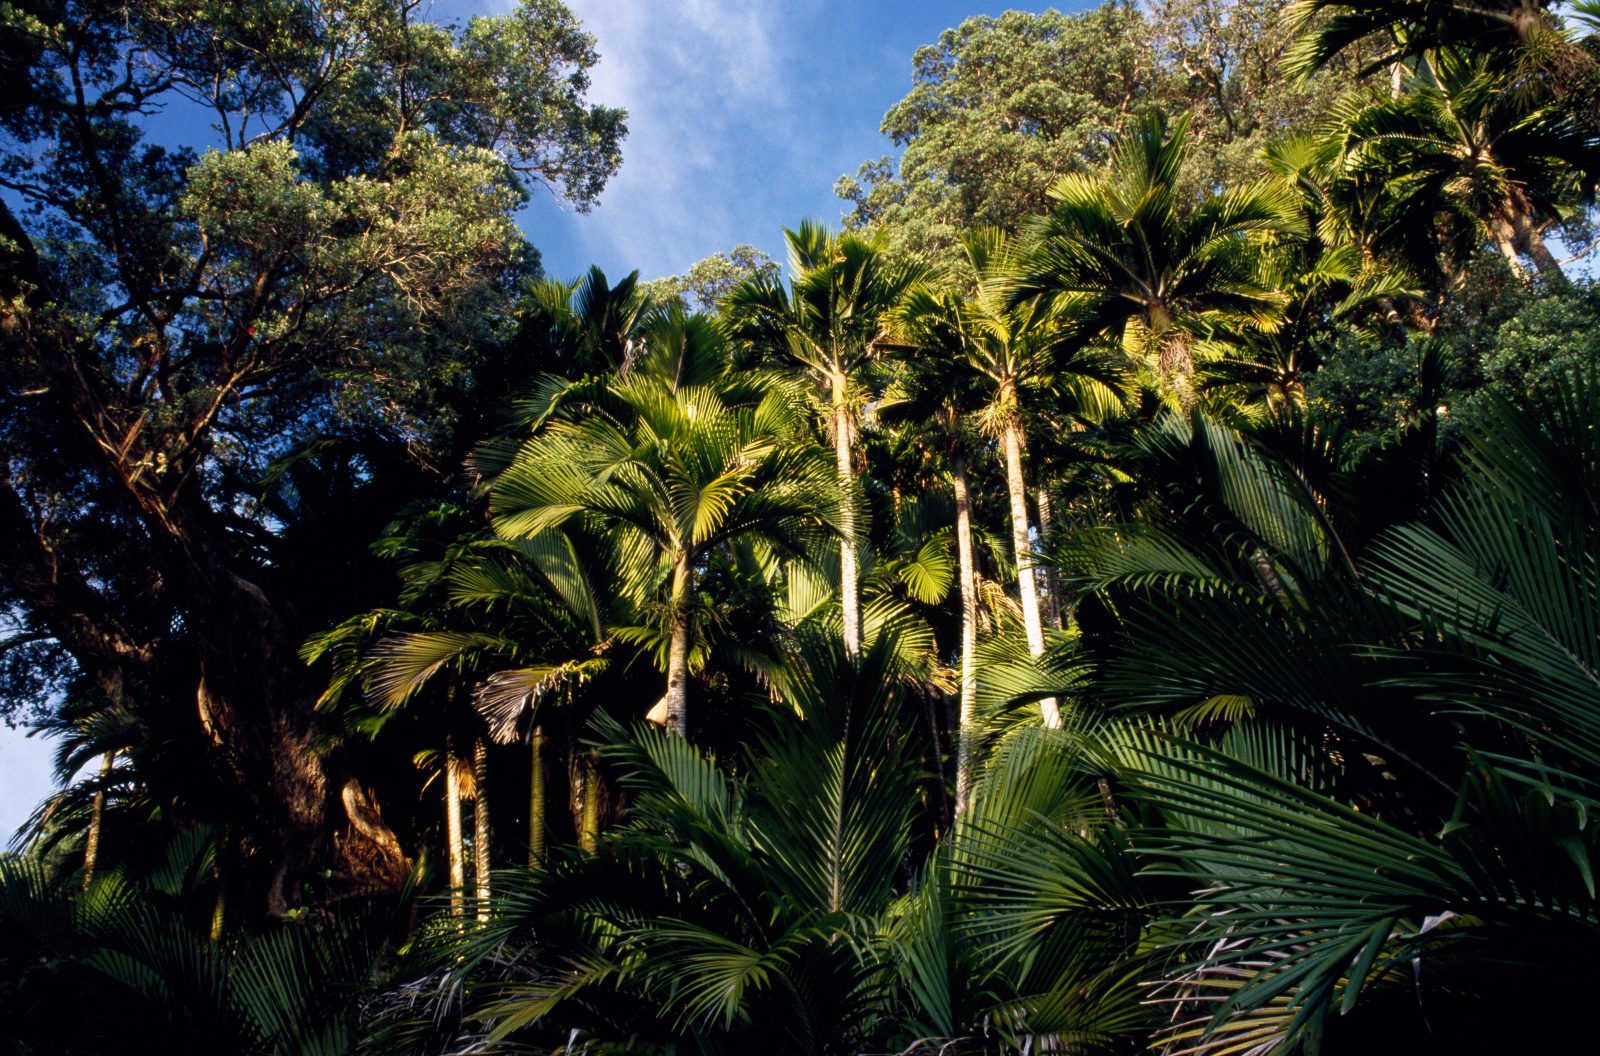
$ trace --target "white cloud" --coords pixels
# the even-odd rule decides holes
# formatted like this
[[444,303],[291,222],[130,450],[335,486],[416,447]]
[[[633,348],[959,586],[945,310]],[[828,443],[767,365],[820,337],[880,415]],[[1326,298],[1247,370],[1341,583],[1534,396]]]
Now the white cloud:
[[[739,195],[749,196],[763,169],[789,163],[792,148],[784,132],[792,109],[791,86],[795,60],[791,15],[802,5],[758,3],[738,0],[569,0],[569,6],[597,40],[602,62],[594,69],[591,99],[629,110],[623,165],[592,215],[560,217],[600,257],[627,260],[650,276],[680,271],[700,257],[754,237],[739,229]],[[553,209],[540,207],[535,215],[555,220]]]

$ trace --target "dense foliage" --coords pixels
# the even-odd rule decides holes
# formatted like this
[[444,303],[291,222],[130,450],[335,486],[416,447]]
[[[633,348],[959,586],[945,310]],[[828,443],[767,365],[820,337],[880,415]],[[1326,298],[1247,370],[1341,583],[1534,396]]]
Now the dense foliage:
[[1551,1050],[1584,1033],[1600,938],[1600,502],[1600,295],[1582,267],[1600,185],[1600,6],[1505,3],[1170,2],[970,19],[915,56],[914,87],[883,125],[902,152],[843,182],[845,230],[797,224],[784,270],[746,245],[671,278],[545,277],[511,214],[538,184],[586,208],[617,164],[624,114],[585,101],[595,45],[559,3],[527,0],[510,14],[445,28],[400,3],[226,7],[65,3],[1,5],[0,332],[5,334],[0,675],[6,713],[56,737],[63,784],[0,862],[0,973],[8,1053],[96,1053],[150,1047],[257,1053],[1162,1053],[1174,1055]]

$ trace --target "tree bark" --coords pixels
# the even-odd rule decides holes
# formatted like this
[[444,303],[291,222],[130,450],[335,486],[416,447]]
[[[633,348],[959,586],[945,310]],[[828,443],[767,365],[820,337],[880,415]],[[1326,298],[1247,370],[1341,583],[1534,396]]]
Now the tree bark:
[[465,872],[461,808],[460,765],[453,748],[453,740],[447,737],[444,767],[445,786],[446,836],[449,876],[451,916],[462,917],[465,887]]
[[351,828],[338,841],[347,863],[358,863],[363,874],[376,878],[370,885],[379,889],[392,886],[403,879],[403,875],[389,872],[391,862],[404,862],[408,872],[410,860],[404,853],[396,836],[383,820],[380,809],[368,790],[354,776],[345,780],[340,790],[340,801]]
[[[1017,392],[1015,382],[1008,378],[1002,385],[1001,399],[1009,408],[1008,417],[1001,436],[1005,460],[1019,598],[1023,613],[1025,634],[1030,654],[1038,658],[1044,654],[1044,638],[1034,574],[1025,486],[1025,474],[1022,452],[1024,441],[1022,427],[1017,410]],[[1059,707],[1054,697],[1041,701],[1041,709],[1046,727],[1055,728],[1060,726]]]
[[669,647],[666,700],[666,724],[668,731],[687,737],[687,681],[691,626],[691,596],[693,584],[693,570],[688,553],[680,553],[674,565],[671,605],[672,626]]
[[971,522],[971,505],[967,464],[964,456],[958,455],[953,459],[952,473],[957,519],[956,527],[962,614],[959,705],[957,739],[956,796],[956,813],[958,817],[965,809],[971,792],[977,681],[977,590]]
[[528,868],[539,868],[544,864],[546,845],[546,792],[543,753],[545,739],[541,727],[535,725],[530,732],[530,777],[528,851]]
[[859,603],[859,582],[856,496],[852,452],[852,421],[848,403],[847,380],[844,374],[836,372],[831,378],[834,441],[840,493],[841,565],[841,586],[843,637],[847,655],[859,656],[861,645],[861,619]]
[[492,867],[488,780],[488,754],[486,741],[480,737],[475,740],[473,758],[474,780],[474,869],[477,918],[480,923],[488,922],[490,892],[490,878]]
[[[49,624],[86,672],[98,680],[112,667],[130,682],[130,707],[161,707],[172,700],[170,680],[154,689],[137,676],[157,668],[200,668],[195,693],[220,761],[251,807],[241,820],[250,861],[275,863],[264,894],[269,914],[284,916],[310,871],[327,865],[319,851],[333,849],[340,878],[362,888],[399,883],[411,868],[365,793],[345,795],[337,755],[319,747],[314,683],[295,653],[307,629],[296,624],[294,598],[270,595],[255,581],[260,569],[240,555],[231,510],[213,506],[205,491],[205,465],[217,416],[239,397],[246,378],[261,383],[252,355],[251,321],[267,308],[265,297],[252,301],[204,376],[214,395],[207,399],[158,399],[130,385],[101,355],[103,333],[80,329],[69,314],[47,310],[70,299],[70,291],[56,289],[26,232],[7,205],[0,202],[0,234],[15,245],[0,259],[0,326],[10,367],[4,397],[39,399],[29,412],[50,426],[53,448],[0,452],[0,457],[43,466],[66,455],[72,460],[77,502],[100,518],[124,518],[128,563],[151,570],[150,584],[134,597],[154,596],[157,608],[180,613],[185,631],[169,649],[161,632],[128,640],[123,599],[76,574],[69,559],[32,569],[35,550],[52,549],[41,525],[21,523],[28,545],[20,555],[0,557],[0,567],[31,616]],[[164,355],[176,299],[131,283],[125,293],[146,304],[144,342],[152,357],[150,371]],[[0,542],[11,547],[17,488],[0,486]],[[119,182],[100,170],[94,179],[114,202]],[[82,142],[87,164],[103,169],[92,135]],[[340,804],[359,812],[338,823]]]

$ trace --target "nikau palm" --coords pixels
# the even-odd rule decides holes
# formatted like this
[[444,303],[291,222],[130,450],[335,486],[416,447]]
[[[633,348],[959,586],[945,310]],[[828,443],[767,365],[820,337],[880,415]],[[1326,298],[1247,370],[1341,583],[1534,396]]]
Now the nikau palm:
[[979,610],[969,446],[972,438],[964,420],[977,409],[976,373],[961,354],[955,333],[940,323],[945,300],[938,292],[919,288],[908,295],[895,322],[896,337],[914,349],[898,363],[898,369],[879,407],[880,420],[921,431],[916,440],[944,460],[954,500],[958,585],[961,608],[960,664],[957,715],[956,812],[961,813],[968,799],[975,765],[974,726],[976,720],[978,667],[977,646]]
[[[969,20],[917,55],[916,86],[888,123],[905,155],[844,186],[866,231],[790,230],[788,278],[746,246],[658,282],[544,279],[511,230],[520,193],[493,141],[533,137],[543,91],[499,59],[548,45],[579,94],[594,44],[557,0],[522,0],[511,18],[406,28],[381,72],[347,66],[348,5],[284,4],[277,36],[223,5],[60,2],[1,14],[0,319],[8,330],[0,548],[0,719],[40,708],[61,783],[0,860],[0,1004],[29,1056],[99,1056],[152,1045],[254,1054],[508,1052],[806,1056],[1263,1056],[1560,1051],[1587,1031],[1600,968],[1600,371],[1590,362],[1600,285],[1557,258],[1594,236],[1600,173],[1600,0],[1200,0]],[[168,89],[215,104],[227,151],[146,150],[136,130]],[[198,530],[188,557],[152,565],[122,556],[156,522],[110,500],[122,482]],[[1047,213],[970,226],[999,171],[1054,190]],[[228,115],[277,115],[280,83],[332,114],[272,147]],[[487,212],[439,210],[465,184],[409,169],[428,160],[500,189]],[[278,688],[317,710],[216,724]],[[901,251],[960,231],[964,255],[939,272]],[[263,640],[217,600],[278,596]],[[345,305],[346,251],[394,259],[351,281],[386,285]],[[102,444],[62,444],[57,412],[96,419]],[[247,779],[267,744],[287,784],[263,798]],[[543,178],[580,179],[578,154],[525,157]],[[674,290],[715,288],[718,315],[688,315]],[[166,293],[194,265],[234,290]],[[267,682],[239,691],[237,649]],[[522,99],[502,122],[473,98]],[[1283,14],[1299,40],[1260,39]],[[297,640],[306,665],[267,663]],[[400,137],[386,161],[360,142]]]
[[[759,1049],[796,1056],[851,1056],[886,1034],[883,977],[890,964],[873,930],[897,899],[897,882],[920,807],[916,771],[902,734],[914,722],[892,632],[876,635],[855,657],[845,653],[841,640],[810,630],[802,634],[776,692],[787,706],[773,715],[775,734],[752,746],[738,772],[680,739],[651,728],[604,727],[602,755],[635,802],[632,825],[605,837],[596,856],[562,856],[548,872],[523,875],[504,911],[483,932],[454,939],[438,951],[448,964],[441,992],[466,996],[465,1021],[491,1043],[583,1036],[631,1048],[692,1034],[698,1051],[733,1054]],[[511,947],[527,950],[521,966],[503,982],[460,988],[454,980],[477,977]]]
[[887,335],[882,321],[912,286],[928,273],[924,265],[895,263],[886,253],[883,241],[848,233],[833,236],[819,225],[807,221],[787,233],[792,281],[787,292],[778,280],[762,275],[741,285],[728,296],[727,309],[738,335],[791,356],[824,391],[829,402],[828,427],[833,442],[838,485],[842,493],[839,505],[841,605],[847,649],[858,652],[861,646],[859,555],[864,530],[855,477],[854,450],[861,371],[878,355]]
[[[526,737],[533,761],[528,822],[530,854],[539,853],[544,827],[541,722],[549,723],[551,704],[566,690],[604,672],[610,665],[599,653],[607,607],[590,585],[590,572],[571,540],[555,532],[513,543],[499,542],[475,524],[464,530],[464,510],[448,504],[394,525],[376,549],[401,561],[401,607],[359,615],[308,641],[302,653],[309,661],[331,654],[335,675],[322,706],[347,710],[349,722],[377,736],[397,712],[426,710],[444,728],[443,753],[432,753],[444,795],[447,861],[453,914],[462,914],[466,892],[462,800],[474,801],[474,868],[480,915],[487,907],[491,852],[486,737],[502,744]],[[366,713],[344,701],[346,688],[361,686]],[[457,747],[457,739],[472,745],[470,761]]]
[[740,381],[728,372],[720,331],[709,319],[694,317],[659,327],[647,338],[648,349],[632,372],[557,410],[536,435],[525,441],[490,489],[489,508],[496,530],[509,539],[528,537],[568,526],[600,534],[614,553],[621,587],[641,603],[665,593],[667,691],[651,715],[677,733],[686,733],[695,576],[712,550],[738,542],[757,542],[786,558],[801,559],[830,522],[832,492],[818,450],[805,440],[803,407],[789,388]]
[[[1009,499],[1013,550],[1024,629],[1031,654],[1042,656],[1045,645],[1028,512],[1024,458],[1026,447],[1024,392],[1039,393],[1041,389],[1058,409],[1079,417],[1107,414],[1119,404],[1111,371],[1105,364],[1064,346],[1071,336],[1058,316],[1040,298],[1018,304],[1007,303],[1006,286],[1016,267],[1014,248],[1008,238],[996,231],[979,231],[964,240],[966,258],[978,280],[977,293],[967,298],[953,288],[922,285],[911,291],[893,317],[901,339],[914,347],[958,359],[991,387],[980,417],[988,431],[999,436]],[[1042,703],[1046,725],[1060,724],[1055,700],[1047,698]]]
[[1333,154],[1322,167],[1332,178],[1333,205],[1359,213],[1364,200],[1382,203],[1372,217],[1413,239],[1450,224],[1466,244],[1455,248],[1455,260],[1469,255],[1473,244],[1492,243],[1518,277],[1523,275],[1522,255],[1530,257],[1546,284],[1569,286],[1560,264],[1546,245],[1545,232],[1583,203],[1593,185],[1598,140],[1573,123],[1552,103],[1532,105],[1518,94],[1513,78],[1484,60],[1455,51],[1426,52],[1421,72],[1405,79],[1400,94],[1348,99],[1334,108],[1327,133]]
[[1148,342],[1154,352],[1161,381],[1183,406],[1194,403],[1194,349],[1197,341],[1246,329],[1270,330],[1281,322],[1284,297],[1261,280],[1259,248],[1267,240],[1298,237],[1305,228],[1292,196],[1281,186],[1264,182],[1212,194],[1190,209],[1180,200],[1177,184],[1186,149],[1187,120],[1176,121],[1169,135],[1162,121],[1153,117],[1134,127],[1119,144],[1106,175],[1099,177],[1067,175],[1050,191],[1056,205],[1030,227],[1031,247],[1008,284],[1014,303],[1042,297],[1086,341],[1104,333]]

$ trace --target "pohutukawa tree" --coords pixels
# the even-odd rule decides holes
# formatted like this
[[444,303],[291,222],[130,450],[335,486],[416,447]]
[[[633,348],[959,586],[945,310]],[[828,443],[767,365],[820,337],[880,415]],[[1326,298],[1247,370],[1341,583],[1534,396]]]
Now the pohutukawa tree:
[[417,3],[290,2],[274,6],[136,2],[108,5],[74,1],[5,12],[8,50],[0,178],[0,326],[8,351],[0,425],[0,561],[5,599],[98,696],[137,709],[186,708],[226,782],[250,805],[256,861],[277,863],[264,894],[272,912],[286,912],[319,856],[347,883],[394,883],[409,861],[363,784],[331,753],[316,750],[315,685],[294,650],[330,603],[328,581],[297,579],[259,502],[268,465],[344,434],[429,447],[428,393],[484,334],[526,253],[510,214],[541,184],[584,208],[617,166],[624,113],[585,102],[594,44],[557,0],[525,0],[509,14],[450,28],[415,19]]

